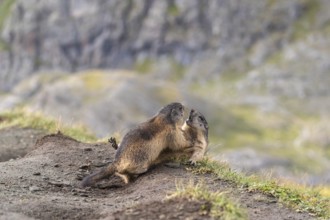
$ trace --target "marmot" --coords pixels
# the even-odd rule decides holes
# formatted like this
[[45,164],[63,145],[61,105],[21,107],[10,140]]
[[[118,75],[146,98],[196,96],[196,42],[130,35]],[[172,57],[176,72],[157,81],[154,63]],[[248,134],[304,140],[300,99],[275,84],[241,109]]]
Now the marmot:
[[[164,150],[159,156],[152,164],[155,165],[160,163],[167,162],[174,158],[188,157],[191,164],[195,165],[197,161],[201,161],[204,156],[208,146],[208,124],[203,114],[193,109],[192,109],[188,118],[185,122],[182,127],[183,134],[187,142],[191,146],[181,146],[184,148],[180,150],[180,145],[173,150],[169,148]],[[114,149],[118,150],[118,145],[115,138],[111,137],[108,141]]]
[[195,165],[197,161],[202,160],[206,152],[208,145],[208,124],[204,116],[199,112],[193,109],[192,109],[188,118],[182,126],[182,130],[187,142],[190,143],[190,147],[184,146],[180,150],[180,146],[174,149],[165,149],[154,163],[155,164],[164,163],[162,162],[167,162],[174,158],[188,157],[191,164]]
[[192,109],[188,118],[182,127],[187,139],[189,139],[192,141],[193,153],[189,160],[192,164],[196,164],[196,162],[202,160],[202,159],[206,152],[208,145],[208,124],[203,114],[193,109]]
[[103,179],[115,174],[123,179],[126,184],[130,182],[130,178],[146,172],[158,157],[164,149],[169,149],[176,150],[177,147],[184,148],[184,146],[189,146],[182,132],[181,128],[184,112],[184,106],[180,103],[172,103],[162,108],[153,118],[152,118],[145,122],[140,124],[135,128],[129,131],[124,137],[117,150],[114,162],[101,170],[84,178],[81,184],[82,187],[90,186]]

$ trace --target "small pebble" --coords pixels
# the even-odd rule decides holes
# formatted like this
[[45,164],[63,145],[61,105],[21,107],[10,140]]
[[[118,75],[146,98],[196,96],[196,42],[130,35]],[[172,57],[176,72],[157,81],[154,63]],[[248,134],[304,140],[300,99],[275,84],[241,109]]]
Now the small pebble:
[[30,186],[29,189],[29,191],[33,192],[40,191],[41,191],[40,187],[34,186]]
[[78,168],[83,170],[85,169],[88,169],[90,166],[87,164],[83,164],[85,165],[82,165]]
[[64,184],[61,182],[53,182],[49,181],[48,183],[55,186],[59,187],[63,187]]

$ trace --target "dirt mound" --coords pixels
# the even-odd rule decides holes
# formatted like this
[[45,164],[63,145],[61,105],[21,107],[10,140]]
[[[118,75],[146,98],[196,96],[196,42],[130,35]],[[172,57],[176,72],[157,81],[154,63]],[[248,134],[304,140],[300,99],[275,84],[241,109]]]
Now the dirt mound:
[[[56,134],[43,137],[37,143],[34,150],[29,153],[23,158],[0,163],[0,219],[4,219],[8,216],[14,216],[18,219],[140,219],[184,219],[188,217],[192,219],[206,219],[210,218],[208,211],[208,202],[195,202],[182,199],[163,200],[167,195],[176,188],[176,182],[185,183],[191,181],[203,181],[211,191],[226,191],[228,196],[240,203],[242,207],[246,208],[250,219],[312,219],[308,214],[298,213],[282,206],[273,198],[260,194],[252,193],[242,189],[238,189],[228,183],[209,174],[203,175],[196,175],[186,170],[184,166],[176,168],[170,168],[162,165],[151,170],[127,186],[113,188],[116,178],[101,182],[98,187],[83,189],[78,187],[82,177],[104,165],[113,161],[114,151],[108,143],[100,143],[90,144],[82,143],[61,134]],[[204,212],[199,211],[203,208]]]
[[[10,128],[6,128],[1,130],[0,135],[0,163],[8,160],[17,158],[25,156],[29,152],[33,150],[37,139],[45,135],[44,131],[27,128],[22,128],[12,127]],[[4,119],[0,117],[0,124]]]

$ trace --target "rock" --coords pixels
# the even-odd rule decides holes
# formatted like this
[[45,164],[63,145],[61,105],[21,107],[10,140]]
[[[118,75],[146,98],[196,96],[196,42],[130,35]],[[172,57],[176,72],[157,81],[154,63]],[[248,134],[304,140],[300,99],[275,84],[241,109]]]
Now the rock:
[[48,181],[48,184],[53,185],[58,187],[71,186],[71,183],[69,182],[62,182]]
[[36,186],[30,186],[29,189],[29,191],[34,192],[41,191],[41,188]]
[[84,164],[80,166],[79,165],[79,169],[84,170],[86,170],[90,168],[90,165],[88,164]]

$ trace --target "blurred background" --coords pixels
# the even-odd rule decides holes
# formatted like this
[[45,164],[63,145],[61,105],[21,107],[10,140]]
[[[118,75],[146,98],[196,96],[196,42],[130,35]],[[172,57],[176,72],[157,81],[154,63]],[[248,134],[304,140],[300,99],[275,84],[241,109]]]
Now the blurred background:
[[214,159],[228,162],[233,169],[249,173],[258,173],[310,185],[330,185],[330,0],[264,0],[211,0],[207,1],[191,0],[93,0],[0,0],[0,112],[23,107],[60,119],[66,123],[83,123],[100,138],[109,137],[115,133],[124,134],[130,127],[151,117],[162,106],[173,101],[179,101],[202,112],[210,123],[210,142],[208,154]]

